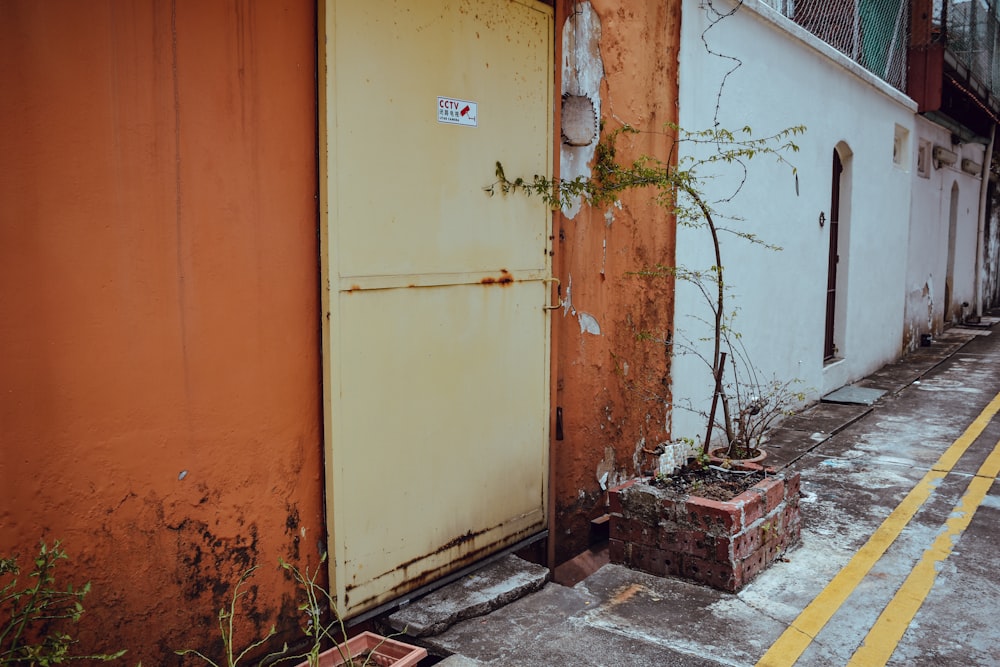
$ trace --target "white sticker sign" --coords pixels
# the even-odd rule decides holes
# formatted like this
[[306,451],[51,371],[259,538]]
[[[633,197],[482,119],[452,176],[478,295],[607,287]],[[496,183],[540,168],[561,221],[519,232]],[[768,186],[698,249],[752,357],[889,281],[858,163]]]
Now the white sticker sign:
[[447,97],[437,97],[437,119],[439,123],[476,127],[478,124],[478,106],[476,102]]

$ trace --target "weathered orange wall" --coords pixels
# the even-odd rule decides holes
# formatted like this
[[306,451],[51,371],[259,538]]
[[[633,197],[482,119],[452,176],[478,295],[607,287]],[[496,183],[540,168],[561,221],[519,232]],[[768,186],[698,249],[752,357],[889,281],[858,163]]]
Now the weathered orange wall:
[[315,4],[289,0],[61,1],[1,0],[0,10],[0,552],[30,554],[40,538],[63,541],[71,556],[71,579],[94,581],[80,633],[84,650],[129,648],[129,664],[179,664],[171,650],[188,647],[218,652],[215,616],[241,571],[260,563],[249,601],[249,618],[261,633],[277,620],[281,631],[294,629],[292,588],[276,569],[278,556],[315,564],[323,534],[316,200]]
[[[571,275],[573,306],[594,316],[601,328],[601,336],[582,332],[576,318],[558,310],[554,316],[556,405],[563,409],[563,440],[555,443],[556,557],[559,562],[585,549],[590,538],[590,520],[606,513],[606,495],[598,482],[603,471],[610,471],[608,480],[635,475],[642,458],[636,449],[644,438],[649,448],[667,438],[670,420],[662,400],[645,400],[651,392],[668,399],[669,360],[665,346],[636,339],[639,331],[664,336],[672,329],[673,287],[669,280],[645,280],[628,274],[658,264],[673,266],[675,233],[672,217],[652,203],[650,192],[634,191],[623,197],[623,208],[611,211],[613,221],[608,224],[607,211],[584,208],[574,219],[556,215],[559,241],[555,258],[558,279],[567,287]],[[643,154],[667,158],[670,132],[663,126],[677,121],[677,59],[681,21],[679,0],[628,2],[617,0],[592,0],[601,24],[600,52],[606,73],[601,86],[602,114],[607,132],[626,122],[645,132],[619,140],[619,160],[628,161]],[[566,0],[557,5],[557,36],[576,3]]]

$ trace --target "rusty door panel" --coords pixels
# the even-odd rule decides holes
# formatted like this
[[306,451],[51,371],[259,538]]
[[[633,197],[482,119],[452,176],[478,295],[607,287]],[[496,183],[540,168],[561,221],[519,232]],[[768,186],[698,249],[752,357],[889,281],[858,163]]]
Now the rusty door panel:
[[542,282],[533,281],[502,286],[461,285],[427,289],[376,290],[341,294],[342,346],[346,352],[341,367],[340,419],[343,448],[335,448],[335,496],[346,504],[343,519],[338,515],[338,539],[343,541],[342,564],[347,606],[362,605],[429,573],[452,568],[543,526],[546,459],[544,423],[534,416],[546,403],[548,390],[542,373],[527,373],[546,364],[544,320],[538,307],[545,294]]
[[[537,198],[487,196],[483,189],[492,182],[494,162],[501,160],[510,174],[551,173],[552,12],[545,4],[512,0],[439,0],[435,2],[330,0],[321,7],[324,83],[322,95],[323,263],[326,278],[324,340],[326,386],[327,488],[332,577],[342,613],[350,617],[545,528],[548,460],[549,322],[544,307],[548,293],[550,213]],[[436,108],[439,96],[474,101],[479,107],[476,127],[439,123]]]

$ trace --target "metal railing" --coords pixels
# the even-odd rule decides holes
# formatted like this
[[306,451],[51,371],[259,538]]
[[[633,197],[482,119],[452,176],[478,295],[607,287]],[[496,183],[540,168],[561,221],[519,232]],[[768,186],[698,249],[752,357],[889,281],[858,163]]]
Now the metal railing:
[[943,41],[948,51],[984,85],[995,95],[1000,86],[1000,22],[998,18],[998,6],[995,2],[979,0],[935,0],[933,7],[933,39]]
[[761,0],[853,60],[874,75],[900,90],[905,90],[909,18],[909,0]]

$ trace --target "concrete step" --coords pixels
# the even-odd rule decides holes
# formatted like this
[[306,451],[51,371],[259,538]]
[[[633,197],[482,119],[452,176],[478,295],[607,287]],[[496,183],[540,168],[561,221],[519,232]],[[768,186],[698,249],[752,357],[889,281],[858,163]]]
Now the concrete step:
[[548,579],[549,572],[547,568],[531,563],[513,555],[508,556],[405,606],[387,618],[391,627],[412,637],[426,637],[440,634],[459,621],[489,613],[543,587]]
[[454,654],[437,663],[437,667],[481,667],[484,663],[459,654]]
[[610,562],[607,539],[600,544],[593,546],[584,552],[556,567],[553,573],[552,580],[559,585],[571,587],[582,581],[605,565]]

